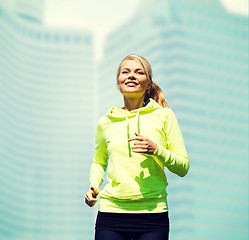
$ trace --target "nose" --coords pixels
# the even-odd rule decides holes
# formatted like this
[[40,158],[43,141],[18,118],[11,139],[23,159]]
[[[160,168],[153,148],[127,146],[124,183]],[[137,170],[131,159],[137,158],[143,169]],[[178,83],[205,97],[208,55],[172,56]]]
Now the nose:
[[128,79],[133,79],[131,80],[135,79],[134,74],[135,73],[131,71],[129,74]]

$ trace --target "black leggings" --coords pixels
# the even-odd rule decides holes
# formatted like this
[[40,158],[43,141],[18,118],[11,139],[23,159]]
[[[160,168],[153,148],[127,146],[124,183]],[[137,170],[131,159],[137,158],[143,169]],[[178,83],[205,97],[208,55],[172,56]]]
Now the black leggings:
[[147,232],[141,233],[133,232],[122,232],[107,230],[97,229],[95,233],[95,240],[168,240],[168,232]]

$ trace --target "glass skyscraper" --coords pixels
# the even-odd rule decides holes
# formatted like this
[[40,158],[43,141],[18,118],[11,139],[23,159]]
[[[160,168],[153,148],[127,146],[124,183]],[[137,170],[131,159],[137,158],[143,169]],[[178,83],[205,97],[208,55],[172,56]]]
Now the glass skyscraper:
[[170,106],[176,114],[183,133],[190,160],[190,170],[187,176],[182,179],[165,170],[169,182],[168,193],[169,209],[171,225],[171,238],[175,240],[201,240],[209,239],[220,240],[237,239],[244,240],[248,239],[248,18],[227,12],[218,0],[189,1],[179,0],[151,0],[142,2],[135,12],[133,17],[126,23],[110,33],[105,42],[103,59],[99,64],[98,82],[99,92],[99,115],[104,114],[111,105],[122,105],[122,96],[118,91],[116,85],[116,73],[119,63],[126,55],[134,53],[141,55],[148,59],[151,64],[154,75],[153,79],[163,90]]
[[44,26],[42,22],[42,7],[43,1],[2,1],[0,5],[0,239],[7,240],[40,240],[75,240],[92,239],[94,214],[84,203],[84,195],[88,188],[89,169],[92,157],[93,141],[93,98],[94,76],[93,41],[91,32],[79,30],[63,30]]

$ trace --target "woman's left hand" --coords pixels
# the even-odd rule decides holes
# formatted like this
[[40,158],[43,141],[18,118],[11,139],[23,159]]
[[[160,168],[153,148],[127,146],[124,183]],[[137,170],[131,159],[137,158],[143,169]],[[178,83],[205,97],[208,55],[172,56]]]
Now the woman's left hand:
[[135,132],[135,137],[128,139],[128,142],[135,141],[134,144],[133,148],[132,146],[132,151],[138,153],[142,153],[151,154],[151,155],[155,152],[157,148],[157,144],[152,141],[148,138]]

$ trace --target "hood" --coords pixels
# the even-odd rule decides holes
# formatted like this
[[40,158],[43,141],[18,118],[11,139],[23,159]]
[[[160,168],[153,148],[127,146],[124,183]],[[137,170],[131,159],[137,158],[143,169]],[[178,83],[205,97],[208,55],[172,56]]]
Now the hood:
[[153,112],[155,110],[162,107],[155,101],[151,97],[148,102],[144,107],[137,109],[135,109],[131,111],[127,111],[125,110],[121,107],[113,107],[108,110],[107,114],[106,114],[109,119],[113,121],[118,121],[123,120],[127,118],[131,118],[136,116],[139,113],[141,115],[145,113]]
[[[125,110],[121,107],[112,107],[107,113],[107,117],[112,121],[121,121],[125,120],[126,121],[127,135],[127,140],[130,139],[130,133],[129,118],[136,118],[137,126],[137,133],[140,134],[140,115],[144,115],[143,114],[152,112],[157,109],[162,107],[156,102],[156,101],[150,98],[148,102],[144,107],[137,109],[135,109],[131,111],[127,111]],[[128,141],[128,147],[129,157],[132,157],[132,152],[131,148],[130,141]]]

